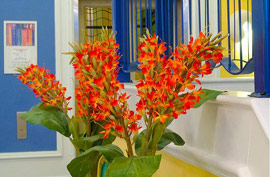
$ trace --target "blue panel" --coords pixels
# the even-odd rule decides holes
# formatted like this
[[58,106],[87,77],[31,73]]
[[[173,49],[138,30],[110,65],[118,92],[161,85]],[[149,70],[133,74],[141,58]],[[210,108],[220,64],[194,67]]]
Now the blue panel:
[[263,22],[264,17],[263,10],[263,0],[258,0],[254,1],[254,0],[252,2],[252,12],[253,40],[253,56],[255,61],[254,65],[255,75],[254,74],[255,80],[255,93],[263,93],[264,91],[264,68],[261,66],[264,66],[264,47],[262,47],[264,39],[264,26]]
[[264,3],[264,14],[265,18],[264,23],[265,23],[264,27],[265,43],[265,50],[264,67],[264,77],[265,89],[264,96],[266,97],[270,97],[270,53],[269,49],[270,43],[270,36],[269,32],[270,28],[270,2],[265,0]]
[[119,64],[122,69],[119,70],[118,78],[120,82],[130,82],[130,74],[126,72],[123,71],[127,70],[127,68],[123,68],[121,67],[125,66],[127,67],[129,60],[129,52],[128,48],[129,44],[129,31],[127,18],[128,18],[126,14],[128,14],[128,4],[126,0],[113,0],[112,3],[112,7],[113,25],[113,29],[116,33],[116,39],[120,46],[119,52],[122,56],[120,60],[119,59]]
[[[227,0],[227,27],[228,33],[230,36],[231,31],[230,33],[231,26],[230,28],[230,0]],[[232,64],[231,61],[231,55],[229,55],[228,71],[229,71],[230,73]],[[228,51],[231,51],[231,39],[229,35],[228,39],[229,37],[228,42]],[[239,26],[241,26],[240,24]],[[208,28],[209,30],[209,27]]]
[[22,85],[15,75],[4,75],[3,64],[4,64],[3,43],[3,20],[26,21],[37,21],[37,28],[38,32],[37,36],[38,44],[38,65],[45,66],[53,72],[55,71],[55,37],[54,14],[54,0],[1,0],[0,5],[0,62],[0,106],[0,152],[14,152],[56,150],[56,133],[40,126],[27,125],[27,139],[23,140],[17,140],[17,133],[16,112],[21,112],[28,111],[31,107],[33,105],[39,102],[39,101],[34,95],[26,86]]

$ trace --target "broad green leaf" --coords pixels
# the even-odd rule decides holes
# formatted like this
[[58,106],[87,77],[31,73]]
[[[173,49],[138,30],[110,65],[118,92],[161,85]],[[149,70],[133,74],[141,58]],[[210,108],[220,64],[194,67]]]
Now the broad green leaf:
[[172,142],[176,145],[179,146],[183,146],[185,143],[185,141],[177,134],[169,129],[165,129],[165,130],[158,144],[158,150],[162,150],[165,147]]
[[91,153],[87,155],[81,155],[75,158],[69,163],[67,167],[72,177],[85,177],[86,175],[87,174],[96,167],[96,165],[98,162],[100,155],[99,153]]
[[73,137],[76,138],[76,139],[84,136],[86,132],[87,126],[84,121],[81,117],[72,117],[70,120],[69,125],[69,129]]
[[155,124],[157,125],[153,128],[152,133],[152,134],[149,144],[149,150],[151,154],[152,152],[152,155],[154,151],[154,154],[156,150],[159,142],[164,133],[164,132],[166,128],[166,124],[158,123],[160,124]]
[[161,155],[156,155],[158,156],[147,156],[131,157],[127,158],[125,157],[115,158],[106,171],[105,177],[150,177],[158,170],[160,163],[161,159]]
[[[146,134],[146,129],[144,130],[139,134],[135,143],[135,151],[137,155],[152,155],[156,150],[157,145],[163,133],[163,131],[166,127],[166,124],[163,124],[158,120],[152,124],[150,133],[149,134],[149,138],[147,141]],[[143,152],[142,153],[142,148],[145,151]]]
[[109,145],[99,146],[95,146],[89,149],[82,154],[80,155],[86,155],[91,153],[95,153],[98,152],[102,154],[109,163],[111,163],[115,157],[120,157],[124,156],[124,155],[121,149],[117,146],[112,144],[107,144]]
[[97,162],[93,162],[96,157],[97,159],[97,155],[101,153],[110,164],[112,162],[114,158],[118,157],[122,157],[124,156],[123,153],[120,148],[114,145],[110,144],[107,145],[103,146],[95,146],[87,150],[80,155],[75,158],[69,163],[67,167],[70,173],[73,177],[83,177],[95,167],[95,163]]
[[201,98],[199,102],[195,104],[194,108],[198,108],[199,107],[204,103],[209,100],[214,99],[219,95],[224,92],[220,91],[214,90],[205,89],[202,89],[202,91],[205,93],[200,94]]
[[107,122],[103,121],[99,121],[98,123],[94,122],[91,123],[91,132],[95,133],[93,134],[98,134],[105,129],[103,128]]
[[85,137],[71,140],[73,141],[71,142],[79,148],[85,151],[92,147],[94,143],[95,142],[103,138],[103,135],[101,134],[96,134],[98,135],[94,135],[90,137]]
[[43,103],[39,103],[31,108],[29,111],[22,115],[22,119],[32,124],[36,125],[38,124],[43,126],[51,130],[57,131],[63,135],[67,137],[69,137],[71,134],[69,130],[69,119],[62,110],[59,109],[55,107],[49,106],[43,106]]
[[[109,134],[109,136],[107,138],[103,140],[102,145],[112,144],[116,138],[117,137],[111,134]],[[103,133],[102,136],[103,138]]]
[[165,123],[167,128],[172,122],[175,118],[171,117],[171,118],[166,119]]
[[143,141],[144,142],[146,142],[142,140],[145,139],[146,129],[142,131],[138,136],[135,143],[135,151],[138,156],[141,149]]
[[[93,121],[92,123],[91,121],[91,133],[92,137],[94,135],[98,135],[102,137],[98,140],[94,142],[92,146],[99,146],[109,144],[114,141],[115,137],[114,136],[110,134],[106,139],[103,139],[104,135],[99,133],[105,129],[101,126],[104,126],[106,122],[105,121],[101,121],[97,123]],[[109,143],[106,143],[107,142]]]

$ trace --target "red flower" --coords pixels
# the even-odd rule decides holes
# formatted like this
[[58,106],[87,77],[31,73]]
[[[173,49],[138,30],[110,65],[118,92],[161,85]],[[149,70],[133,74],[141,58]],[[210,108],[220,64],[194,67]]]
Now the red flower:
[[115,130],[121,133],[125,130],[124,129],[121,125],[117,125],[115,128]]

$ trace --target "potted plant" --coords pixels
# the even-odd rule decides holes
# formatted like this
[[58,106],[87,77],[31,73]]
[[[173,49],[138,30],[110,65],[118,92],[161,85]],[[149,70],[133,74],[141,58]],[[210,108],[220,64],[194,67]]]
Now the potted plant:
[[[148,34],[141,39],[141,43],[138,48],[138,59],[141,71],[138,75],[137,91],[140,99],[137,105],[136,112],[130,110],[127,101],[130,97],[125,93],[120,91],[125,86],[117,80],[118,67],[119,63],[118,45],[115,40],[113,33],[103,30],[102,41],[92,41],[79,45],[75,43],[71,44],[75,52],[68,53],[73,56],[71,63],[74,67],[78,85],[76,89],[76,105],[77,111],[74,117],[68,117],[68,100],[65,96],[65,90],[46,69],[32,65],[26,69],[18,69],[22,74],[19,79],[33,89],[34,93],[42,98],[42,103],[34,107],[21,117],[32,124],[40,124],[50,129],[58,131],[69,138],[77,151],[78,156],[71,161],[67,166],[71,175],[75,177],[96,176],[101,161],[106,161],[109,165],[105,173],[105,177],[151,177],[159,167],[162,155],[156,155],[157,151],[162,149],[172,142],[181,147],[185,142],[178,134],[167,128],[180,114],[185,114],[187,110],[198,107],[208,100],[214,98],[222,92],[198,88],[195,84],[201,85],[199,78],[212,73],[211,62],[219,63],[222,59],[222,47],[218,45],[226,36],[222,37],[220,33],[213,38],[200,33],[196,40],[191,39],[188,45],[179,45],[172,51],[170,56],[165,55],[166,48],[164,42],[159,42],[158,36]],[[127,149],[125,153],[117,146],[112,143],[116,136],[125,140]],[[143,121],[145,129],[141,130]]]

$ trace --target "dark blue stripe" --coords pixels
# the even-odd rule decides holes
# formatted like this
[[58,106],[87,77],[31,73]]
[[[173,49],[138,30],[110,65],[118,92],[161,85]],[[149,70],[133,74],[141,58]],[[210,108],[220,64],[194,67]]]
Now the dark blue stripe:
[[250,31],[249,26],[250,26],[249,23],[249,0],[247,0],[247,15],[248,29],[248,61],[249,59],[249,48],[250,50],[249,42],[250,38],[249,37],[249,29]]
[[[199,27],[199,31],[201,31],[201,7],[200,0],[198,0],[198,15]],[[218,0],[218,1],[219,1],[220,0]]]
[[145,0],[145,25],[147,29],[148,27],[148,18],[147,20],[148,16],[148,11],[147,4],[147,0]]
[[192,5],[191,0],[189,0],[189,25],[190,31],[190,35],[192,35]]
[[130,34],[131,38],[130,41],[131,39],[131,53],[132,57],[131,55],[131,60],[134,61],[134,35],[133,30],[134,32],[133,25],[133,18],[134,20],[133,15],[133,0],[131,0],[131,5],[130,3],[131,11],[131,36]]
[[160,21],[159,16],[159,12],[158,14],[159,10],[158,0],[155,0],[155,32],[158,36],[159,32],[159,19]]
[[[228,33],[230,36],[230,0],[227,0],[227,23]],[[229,55],[228,53],[229,63],[229,71],[231,67],[231,52],[230,54],[231,50],[231,41],[229,36],[228,41],[228,47]]]
[[149,16],[149,29],[151,35],[152,33],[152,4],[151,0],[148,0]]
[[140,0],[140,37],[142,37],[142,0]]
[[241,0],[238,0],[239,12],[239,29],[240,43],[240,68],[243,69],[243,55],[242,40],[242,26],[241,11]]
[[269,33],[270,27],[270,5],[269,1],[264,0],[264,13],[265,21],[264,19],[265,28],[264,32],[265,38],[265,43],[264,49],[265,47],[264,67],[264,77],[265,87],[264,85],[265,91],[265,96],[270,97],[270,53],[269,49],[270,45],[270,37]]
[[130,62],[130,36],[129,38],[130,29],[129,25],[130,21],[129,4],[129,0],[127,1],[126,2],[126,10],[127,22],[126,26],[127,25],[126,35],[127,39],[126,43],[128,51],[127,49],[127,56],[126,58],[127,62],[127,66],[129,66]]
[[164,23],[165,19],[165,18],[163,14],[164,14],[164,2],[163,4],[164,0],[161,0],[162,4],[161,5],[161,22],[162,32],[161,30],[162,38],[163,42],[165,39],[165,33],[164,35],[165,29],[165,21]]
[[[138,29],[137,24],[137,11],[138,13],[137,6],[137,0],[135,0],[135,34],[136,32],[135,36],[136,44],[135,49],[136,47],[136,52],[137,54],[137,50],[138,44],[137,45],[138,39],[138,34],[137,27]],[[137,60],[136,58],[135,60]]]
[[178,22],[177,24],[178,20],[177,15],[177,0],[174,0],[174,13],[175,15],[174,16],[175,20],[174,18],[175,28],[175,48],[177,46],[178,42],[178,34],[177,31],[178,33],[177,26]]
[[171,35],[169,35],[174,33],[171,33],[171,29],[170,16],[171,9],[170,8],[170,0],[167,0],[167,9],[168,23],[168,46],[172,45],[171,44]]

